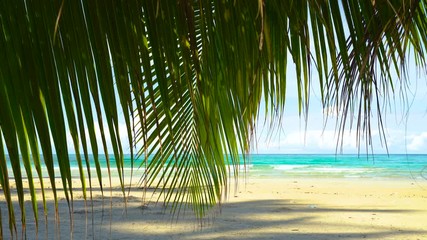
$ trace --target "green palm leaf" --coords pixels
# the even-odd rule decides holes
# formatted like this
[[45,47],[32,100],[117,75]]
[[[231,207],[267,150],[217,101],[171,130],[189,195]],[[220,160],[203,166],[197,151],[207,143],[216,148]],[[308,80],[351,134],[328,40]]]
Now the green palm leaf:
[[[90,192],[94,185],[91,171],[95,167],[97,183],[103,191],[103,177],[117,173],[124,195],[125,191],[124,152],[130,150],[133,165],[147,168],[141,180],[145,187],[154,186],[175,214],[189,207],[201,218],[227,194],[230,175],[239,175],[240,153],[249,152],[261,104],[265,104],[265,111],[273,120],[269,124],[273,127],[278,125],[285,112],[287,81],[296,81],[300,114],[307,118],[310,92],[313,82],[312,72],[316,70],[323,106],[342,112],[336,124],[339,134],[356,125],[358,142],[366,136],[368,148],[371,137],[371,114],[375,112],[379,115],[378,129],[383,129],[382,113],[397,85],[404,81],[408,54],[412,54],[419,66],[425,67],[426,27],[426,2],[411,0],[357,1],[329,1],[319,0],[297,1],[211,1],[205,0],[153,1],[48,1],[44,4],[24,0],[0,2],[0,151],[0,181],[9,210],[9,225],[12,233],[17,232],[9,176],[15,180],[23,227],[26,221],[23,176],[28,177],[33,214],[38,220],[35,178],[40,178],[45,215],[46,209],[42,168],[46,168],[57,208],[58,194],[64,194],[72,214],[73,189],[67,135],[71,137],[77,160],[83,195],[87,198],[86,179]],[[125,145],[120,135],[121,120],[125,123],[127,136]],[[63,190],[59,193],[55,181],[57,164]],[[100,154],[106,155],[107,173],[102,172]],[[290,66],[296,69],[296,80],[287,77]],[[94,167],[90,163],[90,153],[94,159]]]

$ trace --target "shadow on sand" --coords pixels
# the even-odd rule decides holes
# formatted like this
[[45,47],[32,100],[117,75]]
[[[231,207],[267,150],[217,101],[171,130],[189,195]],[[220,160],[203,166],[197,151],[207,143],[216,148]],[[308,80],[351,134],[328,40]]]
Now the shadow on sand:
[[[40,218],[37,237],[29,201],[27,204],[27,239],[128,239],[362,239],[407,238],[407,236],[427,236],[427,232],[419,229],[400,229],[396,227],[375,223],[375,218],[381,214],[382,218],[393,217],[397,214],[411,214],[411,210],[381,209],[369,209],[365,208],[357,209],[335,208],[304,204],[300,204],[291,200],[259,200],[228,203],[223,204],[220,209],[216,209],[212,217],[201,222],[196,220],[190,211],[182,212],[178,218],[172,217],[169,210],[163,207],[161,203],[151,203],[147,206],[142,204],[141,198],[129,196],[126,209],[122,196],[103,197],[96,196],[93,201],[93,211],[89,201],[85,209],[85,202],[81,199],[74,199],[73,230],[70,234],[71,227],[67,204],[63,199],[59,204],[59,224],[56,219],[52,201],[48,202],[48,210],[47,221],[43,219],[43,208],[39,206]],[[12,239],[8,227],[8,221],[5,202],[0,202],[2,217],[4,239]],[[335,215],[336,221],[325,220],[323,216]],[[17,220],[20,221],[20,210],[15,206]],[[18,226],[18,235],[14,239],[21,239],[20,226]]]

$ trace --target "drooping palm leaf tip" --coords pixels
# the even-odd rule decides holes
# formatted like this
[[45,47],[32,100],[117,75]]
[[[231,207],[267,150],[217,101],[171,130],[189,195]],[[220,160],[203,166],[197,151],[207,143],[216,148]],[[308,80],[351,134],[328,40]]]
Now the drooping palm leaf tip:
[[[34,218],[38,221],[38,206],[42,203],[46,212],[44,181],[49,181],[57,203],[59,194],[64,195],[72,209],[73,190],[69,156],[71,144],[67,144],[67,136],[71,136],[73,149],[76,153],[83,192],[86,199],[86,178],[90,189],[96,184],[90,180],[95,179],[101,188],[106,175],[111,178],[109,153],[114,155],[112,171],[119,176],[124,193],[123,151],[131,151],[133,167],[146,166],[143,182],[158,189],[175,214],[185,207],[191,207],[198,217],[202,217],[226,195],[231,168],[237,176],[240,162],[239,153],[248,152],[260,104],[265,104],[266,114],[277,120],[284,114],[287,81],[297,81],[300,114],[307,116],[311,81],[318,80],[324,107],[341,113],[337,120],[337,130],[341,135],[346,128],[356,125],[358,142],[364,137],[368,146],[371,139],[371,113],[379,114],[378,128],[382,130],[381,110],[395,91],[395,86],[404,80],[409,55],[421,66],[425,67],[426,26],[426,1],[407,0],[345,1],[312,0],[308,1],[261,0],[257,1],[192,1],[188,0],[170,1],[47,1],[43,4],[25,0],[0,1],[0,181],[9,214],[9,227],[12,234],[17,231],[12,198],[15,193],[11,187],[13,181],[21,210],[20,220],[24,229],[26,220],[23,176],[27,177]],[[124,119],[128,143],[122,143],[119,126]],[[107,156],[108,173],[102,172],[99,154]],[[287,78],[288,69],[296,69],[296,79]],[[63,191],[59,192],[54,179],[60,177]],[[37,178],[41,185],[41,203],[38,195]],[[91,175],[91,168],[96,170],[96,177]]]

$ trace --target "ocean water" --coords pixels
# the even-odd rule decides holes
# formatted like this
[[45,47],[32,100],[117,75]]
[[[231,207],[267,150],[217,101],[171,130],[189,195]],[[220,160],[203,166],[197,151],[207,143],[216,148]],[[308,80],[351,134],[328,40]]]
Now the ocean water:
[[[417,155],[406,154],[380,155],[338,155],[332,154],[328,155],[322,154],[252,154],[247,156],[245,164],[243,164],[243,158],[241,157],[240,173],[245,173],[249,176],[256,177],[328,177],[359,178],[388,178],[427,179],[427,154]],[[70,163],[72,175],[78,177],[78,167],[76,155],[70,155]],[[138,158],[134,164],[133,172],[135,176],[144,174],[144,167],[139,167],[144,160]],[[130,155],[125,155],[124,164],[125,174],[128,175],[131,171],[131,159]],[[106,157],[101,155],[100,158],[101,168],[106,177],[107,172]],[[117,172],[114,157],[110,156],[111,168],[113,173]],[[91,156],[90,162],[92,175],[95,176],[95,165]],[[48,177],[45,168],[42,175]],[[12,170],[9,163],[9,173],[12,174]],[[59,174],[59,169],[56,165],[56,170]],[[83,165],[85,169],[85,163]]]
[[406,178],[427,179],[427,155],[337,155],[333,154],[329,155],[320,154],[306,155],[281,155],[272,154],[270,155],[250,155],[247,166],[249,167],[249,175],[263,177],[333,177],[356,178]]

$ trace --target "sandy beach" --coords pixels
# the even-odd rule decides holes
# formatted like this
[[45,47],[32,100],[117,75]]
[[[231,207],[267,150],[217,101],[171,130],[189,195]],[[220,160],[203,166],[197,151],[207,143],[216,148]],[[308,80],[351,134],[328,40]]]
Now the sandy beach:
[[[258,178],[249,177],[239,182],[238,189],[231,189],[227,200],[200,224],[189,212],[181,213],[178,218],[173,218],[168,209],[164,209],[162,201],[155,203],[158,195],[147,192],[147,206],[142,201],[143,191],[135,187],[130,194],[126,208],[119,188],[115,187],[110,191],[105,192],[104,199],[99,191],[93,193],[94,198],[93,219],[90,203],[86,209],[80,191],[75,191],[74,210],[74,224],[72,236],[70,234],[70,220],[65,200],[61,196],[60,207],[60,224],[56,223],[52,200],[48,202],[49,211],[47,229],[43,217],[42,206],[39,207],[41,217],[38,235],[38,239],[132,239],[427,239],[427,181],[401,180],[350,179],[340,178]],[[27,201],[27,239],[37,239],[29,201]],[[4,235],[7,240],[9,235],[6,205],[2,194],[0,201]]]

